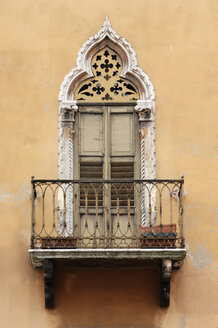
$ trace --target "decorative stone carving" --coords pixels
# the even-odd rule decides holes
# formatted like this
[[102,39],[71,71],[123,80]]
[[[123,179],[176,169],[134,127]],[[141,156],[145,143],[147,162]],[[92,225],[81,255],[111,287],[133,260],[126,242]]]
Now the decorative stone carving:
[[147,121],[154,121],[154,113],[153,115],[154,109],[154,102],[152,101],[145,101],[139,100],[138,99],[137,104],[135,107],[135,111],[138,113],[139,119],[140,122]]
[[91,63],[92,71],[94,76],[83,81],[79,85],[75,90],[69,91],[73,94],[71,95],[80,102],[91,102],[89,101],[98,102],[106,101],[119,102],[136,102],[139,98],[139,94],[135,85],[128,80],[122,77],[121,76],[123,68],[123,62],[119,54],[110,48],[106,46],[95,54],[92,58]]
[[[140,142],[141,164],[141,180],[148,179],[155,179],[156,175],[155,156],[155,141],[153,138],[154,122],[146,122],[142,121],[141,124],[147,124],[141,126],[140,133]],[[156,216],[156,190],[153,188],[151,192],[151,204],[152,213],[151,222],[149,222],[149,215],[148,211],[149,207],[149,199],[147,191],[146,193],[146,188],[143,187],[141,193],[141,226],[148,226],[150,223],[155,224]],[[147,213],[146,211],[147,208]]]
[[74,100],[72,91],[83,81],[87,78],[93,77],[92,69],[90,63],[93,56],[96,52],[96,46],[98,50],[105,47],[107,45],[118,53],[122,59],[123,63],[123,67],[121,76],[127,78],[136,85],[139,91],[141,100],[155,100],[155,94],[153,86],[147,74],[144,73],[137,65],[136,53],[130,44],[126,39],[121,37],[113,30],[107,16],[105,22],[99,32],[87,40],[83,45],[78,53],[76,67],[72,69],[70,73],[66,75],[60,88],[59,99],[60,102],[67,100]]
[[138,113],[139,117],[139,121],[145,121],[149,119],[150,119],[151,113],[151,109],[147,107],[145,108],[140,108],[139,111],[136,105],[135,109]]
[[73,126],[75,119],[76,112],[78,111],[78,107],[75,101],[70,102],[64,102],[60,105],[59,110],[59,121],[58,125],[59,135],[59,150],[58,163],[59,179],[73,179],[73,136]]
[[69,106],[62,107],[61,112],[62,110],[62,122],[73,122],[75,121],[75,117],[76,113],[78,110],[78,106],[76,105],[67,105]]

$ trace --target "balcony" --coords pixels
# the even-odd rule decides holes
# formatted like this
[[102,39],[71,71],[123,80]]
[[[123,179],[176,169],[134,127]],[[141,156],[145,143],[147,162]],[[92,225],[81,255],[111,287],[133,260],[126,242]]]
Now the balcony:
[[[84,181],[80,180],[38,180],[32,179],[32,228],[30,256],[34,267],[43,267],[45,273],[48,267],[53,268],[53,263],[60,261],[70,261],[80,265],[89,264],[93,265],[105,263],[110,265],[119,264],[137,265],[152,261],[162,264],[161,269],[163,282],[168,282],[173,265],[178,266],[184,258],[186,253],[184,246],[182,197],[184,180],[90,180]],[[161,304],[169,304],[164,299]]]
[[32,226],[31,249],[40,250],[57,250],[64,249],[76,254],[80,250],[85,250],[83,254],[88,254],[88,250],[96,250],[96,254],[100,254],[99,250],[116,250],[115,254],[128,249],[130,255],[132,249],[149,253],[153,249],[161,249],[177,253],[176,250],[184,248],[182,191],[184,180],[124,180],[73,181],[65,180],[36,180],[32,179]]

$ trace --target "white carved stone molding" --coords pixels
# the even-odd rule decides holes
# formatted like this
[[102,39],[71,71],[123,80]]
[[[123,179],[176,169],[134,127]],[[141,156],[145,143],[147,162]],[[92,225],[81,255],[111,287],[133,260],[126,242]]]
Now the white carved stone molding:
[[74,100],[74,91],[81,81],[93,76],[90,63],[92,58],[95,53],[106,46],[108,46],[118,52],[122,59],[123,63],[123,68],[121,76],[126,78],[136,85],[140,95],[140,100],[155,101],[155,94],[153,86],[147,74],[142,71],[137,65],[136,53],[130,44],[125,38],[121,37],[113,30],[107,16],[104,23],[98,33],[88,39],[83,45],[78,53],[77,58],[76,67],[71,70],[70,73],[66,75],[60,88],[59,99],[60,103],[67,101]]
[[[73,143],[74,125],[76,112],[78,111],[78,107],[75,102],[73,103],[63,103],[59,110],[59,178],[69,180],[73,179]],[[65,203],[63,193],[60,188],[58,198],[59,218],[59,234],[63,236],[67,236],[73,233],[73,187],[70,185],[66,194],[66,199]],[[65,216],[66,224],[64,218],[64,211],[66,211]]]
[[[155,122],[147,121],[143,121],[140,130],[140,142],[141,164],[141,180],[148,179],[156,179],[156,167],[155,144]],[[151,192],[151,204],[149,204],[149,197],[147,189],[143,187],[141,194],[141,222],[142,226],[147,226],[152,223],[155,224],[156,216],[156,190],[153,188]],[[151,222],[149,222],[149,214],[148,210],[151,205]]]

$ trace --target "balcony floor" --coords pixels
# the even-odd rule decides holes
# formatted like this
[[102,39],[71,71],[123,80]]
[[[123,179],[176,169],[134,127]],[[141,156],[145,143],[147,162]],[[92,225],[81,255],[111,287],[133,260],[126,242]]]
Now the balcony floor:
[[123,264],[123,263],[131,265],[132,264],[142,264],[147,262],[156,261],[164,259],[171,259],[175,265],[175,266],[179,266],[179,263],[185,258],[186,252],[186,248],[164,248],[142,249],[134,248],[130,249],[126,248],[114,249],[86,249],[79,248],[75,249],[29,249],[29,253],[33,267],[35,268],[42,267],[43,261],[47,259],[52,260],[56,262],[61,261],[65,261],[70,262],[76,265],[82,265],[86,264],[93,265],[104,263],[105,264]]

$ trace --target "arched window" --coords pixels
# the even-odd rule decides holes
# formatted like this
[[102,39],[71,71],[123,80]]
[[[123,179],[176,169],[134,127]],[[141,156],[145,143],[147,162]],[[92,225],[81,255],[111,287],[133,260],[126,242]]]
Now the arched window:
[[[60,105],[59,116],[59,178],[84,180],[89,179],[155,179],[155,96],[153,87],[149,78],[137,65],[136,55],[130,44],[123,38],[117,35],[106,18],[103,26],[99,32],[85,42],[78,54],[77,65],[65,78],[60,89],[59,101]],[[73,217],[73,189],[68,194],[67,204],[68,212],[66,216],[68,231],[72,232],[75,221]],[[116,201],[116,192],[110,189],[110,205],[112,208]],[[147,225],[145,209],[141,208],[141,225]],[[81,207],[85,204],[85,194],[80,189],[80,201],[77,205]],[[134,195],[130,196],[130,202],[134,206]],[[94,203],[94,196],[88,200]],[[104,194],[102,189],[102,203]],[[125,199],[122,206],[126,206]]]

